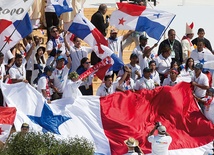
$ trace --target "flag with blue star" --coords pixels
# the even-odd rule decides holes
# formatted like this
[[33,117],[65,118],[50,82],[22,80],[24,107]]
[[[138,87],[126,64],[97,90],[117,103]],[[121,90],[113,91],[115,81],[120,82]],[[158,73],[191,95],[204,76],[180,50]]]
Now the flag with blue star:
[[62,13],[69,12],[73,11],[73,9],[71,5],[71,0],[51,0],[51,2],[54,8],[57,15],[58,16],[60,16]]

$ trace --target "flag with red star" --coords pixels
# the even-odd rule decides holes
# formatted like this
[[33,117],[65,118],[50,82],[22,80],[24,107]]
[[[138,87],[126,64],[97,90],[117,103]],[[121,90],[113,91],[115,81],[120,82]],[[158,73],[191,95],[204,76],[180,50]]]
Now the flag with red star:
[[26,37],[26,36],[32,32],[32,28],[29,16],[27,13],[23,20],[18,20],[14,22],[8,20],[2,19],[0,19],[0,26],[1,24],[0,31],[0,51],[3,53],[10,49],[17,43],[22,39]]
[[12,107],[0,107],[0,141],[2,141],[4,143],[8,137],[10,133],[11,128],[14,122],[16,114],[16,108]]
[[121,30],[133,30],[141,32],[145,32],[151,37],[159,41],[165,31],[171,23],[173,20],[175,16],[174,14],[159,10],[148,8],[144,6],[135,5],[127,3],[117,3],[118,7],[118,10],[115,10],[112,14],[110,18],[110,25],[111,25]]

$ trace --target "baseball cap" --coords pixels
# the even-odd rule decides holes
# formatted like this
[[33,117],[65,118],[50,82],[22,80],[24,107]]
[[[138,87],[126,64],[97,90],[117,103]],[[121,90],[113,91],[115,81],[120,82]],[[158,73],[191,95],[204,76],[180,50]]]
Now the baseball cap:
[[143,69],[143,72],[148,72],[146,73],[151,72],[151,69],[147,67]]
[[139,38],[139,40],[147,40],[148,39],[145,35],[141,35]]
[[29,128],[29,124],[25,123],[23,123],[21,127],[21,128],[25,128],[23,127],[28,128]]
[[203,65],[201,63],[197,63],[194,67],[194,68],[202,70],[203,69]]
[[65,58],[61,55],[57,57],[56,61],[63,59],[65,60]]
[[134,53],[133,52],[130,56],[130,60],[132,58],[138,58],[138,55]]
[[113,27],[110,31],[110,33],[118,33],[118,31],[114,28]]
[[160,133],[166,133],[166,127],[162,125],[157,128]]
[[53,72],[54,70],[54,68],[50,66],[46,66],[44,69],[44,72],[47,73],[49,71]]

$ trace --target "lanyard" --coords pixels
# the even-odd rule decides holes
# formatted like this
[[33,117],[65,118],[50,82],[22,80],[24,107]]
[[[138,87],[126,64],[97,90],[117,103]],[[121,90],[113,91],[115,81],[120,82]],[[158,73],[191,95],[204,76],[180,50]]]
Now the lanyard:
[[144,80],[144,84],[145,83],[147,89],[151,89],[147,82]]
[[21,67],[21,72],[17,66],[17,69],[18,71],[21,76],[23,76],[23,69],[21,65],[20,69]]

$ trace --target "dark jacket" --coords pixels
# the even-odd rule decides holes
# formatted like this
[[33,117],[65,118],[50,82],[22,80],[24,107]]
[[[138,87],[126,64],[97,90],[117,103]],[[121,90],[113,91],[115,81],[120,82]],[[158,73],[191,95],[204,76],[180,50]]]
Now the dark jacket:
[[[206,48],[208,48],[212,53],[212,48],[209,40],[205,38],[203,38],[204,43]],[[192,40],[192,44],[197,46],[198,38],[196,38]]]

